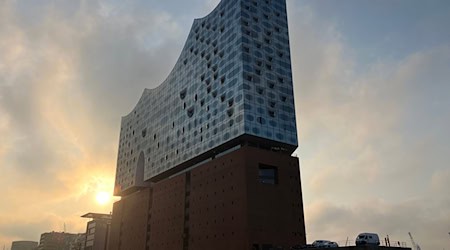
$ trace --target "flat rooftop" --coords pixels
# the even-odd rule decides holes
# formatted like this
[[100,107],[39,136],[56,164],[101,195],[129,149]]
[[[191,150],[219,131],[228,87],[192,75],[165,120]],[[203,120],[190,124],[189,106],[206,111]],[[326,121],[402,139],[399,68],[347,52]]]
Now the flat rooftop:
[[109,214],[93,213],[88,213],[86,214],[81,216],[81,217],[86,218],[96,219],[111,220],[113,215]]

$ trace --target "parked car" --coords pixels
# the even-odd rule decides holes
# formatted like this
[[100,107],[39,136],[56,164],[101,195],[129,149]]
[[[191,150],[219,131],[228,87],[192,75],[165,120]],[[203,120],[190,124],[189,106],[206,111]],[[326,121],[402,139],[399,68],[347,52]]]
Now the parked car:
[[317,240],[313,242],[312,245],[315,248],[337,248],[338,246],[339,245],[335,242],[334,242],[327,240]]
[[328,242],[330,243],[326,244],[325,248],[338,248],[339,247],[337,243],[335,242]]
[[324,240],[317,240],[313,242],[312,245],[313,246],[317,248],[323,248],[331,242],[332,241]]
[[357,246],[364,245],[376,245],[376,246],[380,245],[380,243],[378,235],[375,233],[360,233],[357,237],[355,241],[355,243]]

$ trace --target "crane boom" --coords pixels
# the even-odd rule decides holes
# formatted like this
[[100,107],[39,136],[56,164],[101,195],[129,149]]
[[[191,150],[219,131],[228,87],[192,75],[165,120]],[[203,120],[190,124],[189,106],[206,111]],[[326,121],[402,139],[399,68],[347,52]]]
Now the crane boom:
[[413,244],[413,249],[417,250],[421,250],[420,246],[417,244],[415,242],[411,233],[409,231],[408,233],[411,240],[412,246]]

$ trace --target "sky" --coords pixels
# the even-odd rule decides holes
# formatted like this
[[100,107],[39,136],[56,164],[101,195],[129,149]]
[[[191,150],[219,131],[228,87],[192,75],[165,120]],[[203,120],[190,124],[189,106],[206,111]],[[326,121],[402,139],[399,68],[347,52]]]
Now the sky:
[[[359,232],[377,232],[382,239],[388,234],[392,242],[397,241],[409,243],[408,231],[423,249],[450,249],[450,28],[450,2],[437,0],[424,1],[414,0],[353,0],[337,1],[287,0],[299,146],[295,153],[300,159],[307,242],[326,238],[344,245],[347,238],[352,243]],[[3,190],[0,202],[0,247],[9,248],[12,240],[39,240],[40,233],[53,231],[81,232],[85,230],[86,220],[79,217],[88,212],[110,212],[115,198],[102,205],[95,200],[99,192],[113,192],[121,116],[128,114],[137,102],[144,89],[158,86],[170,72],[185,42],[193,19],[207,15],[220,0],[76,0],[46,0],[38,1],[0,0],[0,183]]]

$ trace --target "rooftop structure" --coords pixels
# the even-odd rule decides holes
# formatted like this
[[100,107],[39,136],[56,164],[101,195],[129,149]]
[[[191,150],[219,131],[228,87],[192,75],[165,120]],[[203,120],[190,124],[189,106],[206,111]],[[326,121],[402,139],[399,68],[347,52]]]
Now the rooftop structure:
[[83,218],[89,218],[95,220],[111,220],[112,216],[111,214],[94,213],[87,213],[87,214],[80,216]]

